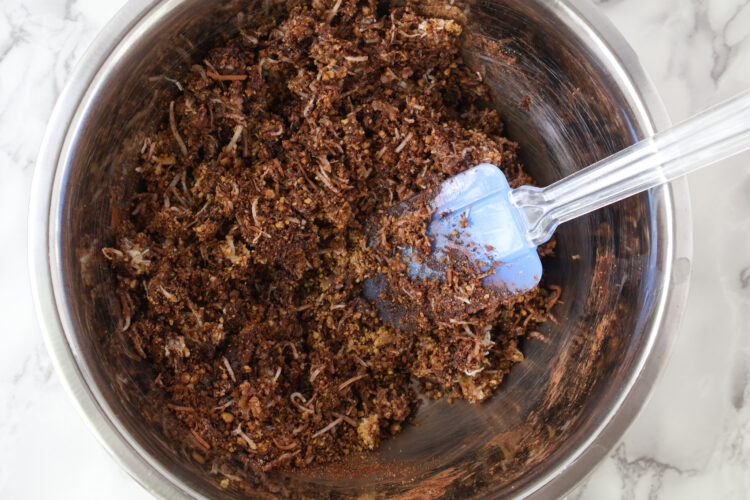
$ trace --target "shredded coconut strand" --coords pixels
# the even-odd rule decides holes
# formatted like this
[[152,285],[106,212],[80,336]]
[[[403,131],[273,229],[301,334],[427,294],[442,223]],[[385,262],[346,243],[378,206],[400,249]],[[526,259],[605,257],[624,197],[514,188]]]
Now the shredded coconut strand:
[[400,153],[408,144],[412,138],[413,136],[412,132],[409,132],[400,144],[396,147],[395,151],[396,153]]
[[234,383],[237,381],[233,370],[229,362],[226,357],[222,357],[223,363],[227,370],[229,376]]
[[183,140],[178,131],[175,117],[174,108],[174,101],[170,102],[169,115],[170,128],[183,156],[188,157],[188,151],[186,146]]
[[236,429],[231,433],[234,435],[239,435],[248,445],[251,450],[257,450],[257,445],[248,435],[243,432],[241,422]]
[[225,149],[228,153],[236,147],[237,143],[241,137],[244,130],[244,128],[241,124],[234,127],[234,133],[229,143]]
[[340,416],[340,417],[333,421],[323,428],[312,435],[313,439],[329,431],[334,428],[344,420],[344,416]]
[[362,374],[357,376],[356,376],[349,379],[340,385],[339,384],[338,390],[340,391],[342,390],[349,385],[367,376],[367,374]]
[[177,87],[180,92],[184,92],[184,88],[182,84],[177,80],[169,77],[165,75],[159,75],[157,76],[151,77],[150,76],[149,81],[155,81],[164,80],[172,83]]

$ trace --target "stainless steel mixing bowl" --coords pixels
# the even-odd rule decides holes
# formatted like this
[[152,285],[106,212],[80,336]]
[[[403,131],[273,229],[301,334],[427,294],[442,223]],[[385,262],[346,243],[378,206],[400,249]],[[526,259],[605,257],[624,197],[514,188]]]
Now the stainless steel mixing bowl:
[[[341,465],[307,473],[282,472],[247,478],[252,496],[294,495],[429,498],[524,496],[556,498],[577,483],[614,445],[643,404],[674,337],[685,301],[690,264],[690,218],[686,184],[681,180],[566,224],[558,230],[558,255],[545,272],[548,282],[562,286],[561,302],[541,331],[548,341],[527,340],[523,348],[527,360],[515,366],[497,394],[483,405],[437,403],[421,408],[415,425],[390,441],[370,460],[352,456]],[[37,310],[57,369],[99,439],[137,480],[155,495],[169,498],[239,496],[239,491],[221,489],[222,472],[197,464],[188,451],[170,449],[162,432],[134,408],[147,394],[148,371],[132,359],[108,359],[100,347],[115,329],[119,306],[108,291],[109,275],[99,250],[108,240],[111,213],[110,186],[122,177],[123,157],[141,145],[129,139],[160,122],[163,111],[153,105],[159,94],[175,91],[168,80],[149,78],[161,75],[178,76],[212,37],[249,21],[268,1],[132,0],[106,28],[73,75],[54,112],[38,161],[30,217],[30,256]],[[585,0],[477,0],[466,3],[466,58],[493,88],[496,105],[505,118],[510,136],[521,143],[527,168],[541,183],[549,183],[668,125],[668,117],[633,53],[609,23]],[[524,95],[532,97],[528,112],[517,106]]]

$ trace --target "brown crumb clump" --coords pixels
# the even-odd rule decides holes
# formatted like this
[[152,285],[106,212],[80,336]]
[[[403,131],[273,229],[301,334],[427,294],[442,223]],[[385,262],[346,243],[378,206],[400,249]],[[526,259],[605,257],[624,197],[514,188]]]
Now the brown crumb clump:
[[[163,104],[166,118],[159,132],[149,137],[135,165],[139,183],[115,229],[116,241],[102,251],[115,271],[123,315],[120,327],[139,356],[154,368],[148,414],[168,413],[182,426],[182,442],[202,464],[214,457],[234,457],[259,470],[331,462],[350,452],[377,448],[381,440],[400,431],[417,410],[419,394],[482,402],[497,388],[512,365],[523,359],[518,340],[547,318],[554,296],[542,288],[510,300],[483,288],[476,264],[459,260],[444,262],[448,280],[408,280],[398,246],[409,246],[429,256],[425,225],[429,210],[411,212],[410,220],[390,215],[386,209],[440,184],[443,180],[484,161],[501,166],[512,185],[531,182],[516,158],[517,145],[501,135],[504,126],[490,104],[488,89],[462,59],[458,49],[461,26],[455,21],[423,16],[410,4],[395,8],[381,1],[319,0],[300,2],[218,44],[182,78],[183,94]],[[394,291],[391,298],[408,312],[410,329],[382,321],[375,306],[362,297],[365,279],[385,275]],[[384,222],[373,245],[367,223],[375,219]]]
[[530,96],[527,95],[522,97],[518,105],[518,109],[529,112],[528,111],[531,109],[532,101]]
[[380,437],[380,433],[379,418],[377,412],[361,419],[358,425],[357,430],[358,435],[363,446],[368,449],[375,449],[378,445]]

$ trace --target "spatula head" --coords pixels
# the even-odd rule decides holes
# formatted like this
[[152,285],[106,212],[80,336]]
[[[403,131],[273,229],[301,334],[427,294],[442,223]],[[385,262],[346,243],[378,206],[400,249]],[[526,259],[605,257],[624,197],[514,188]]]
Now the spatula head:
[[[509,196],[511,189],[502,170],[491,164],[481,164],[453,177],[442,184],[439,192],[432,202],[434,211],[427,233],[434,238],[433,253],[436,257],[452,248],[479,264],[482,271],[490,271],[494,268],[494,273],[483,279],[483,284],[488,287],[493,286],[502,288],[512,294],[524,293],[537,285],[542,276],[542,265],[535,246],[527,242],[524,226],[517,209],[511,202]],[[440,273],[420,263],[409,262],[409,272],[414,277],[431,277],[440,279]]]
[[[430,205],[433,210],[427,233],[432,239],[430,259],[414,258],[414,248],[405,248],[400,251],[411,278],[446,279],[447,266],[435,265],[445,259],[454,258],[456,253],[467,257],[470,261],[479,265],[480,271],[487,274],[481,282],[485,288],[496,288],[502,293],[513,295],[521,294],[535,287],[541,279],[542,265],[535,246],[528,242],[521,217],[509,196],[511,189],[502,171],[496,166],[489,164],[480,164],[444,182]],[[402,328],[407,328],[408,324],[404,322],[404,305],[398,306],[389,300],[388,279],[383,275],[377,275],[365,281],[364,295],[376,305],[381,318]],[[392,213],[401,214],[412,205],[408,202],[393,208]]]

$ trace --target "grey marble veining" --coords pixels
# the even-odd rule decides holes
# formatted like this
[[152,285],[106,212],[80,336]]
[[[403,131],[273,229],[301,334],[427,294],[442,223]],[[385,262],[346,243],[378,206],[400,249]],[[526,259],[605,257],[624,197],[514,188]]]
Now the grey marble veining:
[[[148,499],[147,493],[122,471],[91,434],[65,394],[46,353],[34,317],[26,268],[26,213],[35,156],[55,100],[73,67],[95,35],[125,0],[1,0],[0,7],[0,224],[4,236],[0,240],[0,329],[5,343],[0,351],[0,498]],[[570,500],[750,498],[750,155],[746,154],[689,177],[694,216],[695,247],[690,297],[683,325],[669,364],[645,408],[610,455],[569,496]],[[654,82],[675,122],[750,86],[750,0],[598,0],[598,4],[630,42]]]

